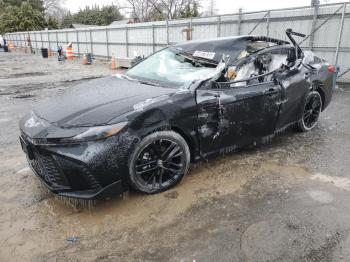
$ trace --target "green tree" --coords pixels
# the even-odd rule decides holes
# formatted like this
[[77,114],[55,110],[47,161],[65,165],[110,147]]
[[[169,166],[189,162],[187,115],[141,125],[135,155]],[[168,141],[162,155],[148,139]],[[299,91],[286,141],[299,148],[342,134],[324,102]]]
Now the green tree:
[[1,16],[1,28],[0,28],[3,33],[10,32],[22,31],[37,30],[42,30],[45,26],[45,22],[44,15],[42,11],[36,8],[28,1],[23,1],[20,6],[15,5],[6,7],[4,12]]
[[59,29],[59,24],[58,20],[55,17],[49,16],[47,20],[47,28],[50,30],[55,29]]
[[123,15],[120,12],[119,7],[113,5],[108,6],[101,7],[97,6],[90,7],[88,6],[83,9],[79,10],[79,12],[72,15],[69,11],[64,17],[61,26],[63,28],[69,27],[70,25],[74,23],[90,25],[98,25],[102,26],[104,25],[108,25],[114,21],[123,19]]
[[198,17],[200,16],[199,9],[199,3],[196,1],[191,2],[189,1],[186,5],[183,10],[180,11],[180,17],[183,18]]
[[60,26],[62,28],[68,28],[74,23],[73,16],[69,11],[68,11],[63,18]]
[[13,6],[22,7],[20,6],[24,3],[27,3],[31,5],[32,7],[41,11],[44,11],[43,5],[43,1],[41,0],[2,0],[3,3],[7,6]]

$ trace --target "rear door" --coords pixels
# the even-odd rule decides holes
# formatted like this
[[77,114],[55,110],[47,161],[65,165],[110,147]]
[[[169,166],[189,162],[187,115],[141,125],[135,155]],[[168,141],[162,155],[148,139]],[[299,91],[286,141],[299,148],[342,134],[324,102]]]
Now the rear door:
[[201,153],[205,156],[214,153],[231,151],[274,133],[274,130],[278,114],[281,97],[281,87],[273,82],[264,82],[241,87],[233,87],[221,88],[213,82],[198,89],[196,95],[198,111],[198,132],[199,136]]

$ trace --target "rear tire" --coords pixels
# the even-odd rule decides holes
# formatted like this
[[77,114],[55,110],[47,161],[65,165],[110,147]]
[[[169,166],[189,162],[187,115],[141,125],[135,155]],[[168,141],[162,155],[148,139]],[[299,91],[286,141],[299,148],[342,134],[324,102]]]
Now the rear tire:
[[297,122],[296,126],[296,130],[300,132],[307,132],[311,130],[317,125],[320,113],[321,113],[322,107],[322,99],[320,94],[316,91],[311,91],[307,96],[305,101],[303,113],[302,118]]
[[162,192],[174,186],[181,181],[183,177],[188,171],[190,163],[190,153],[188,145],[182,136],[173,131],[159,131],[146,136],[136,147],[130,157],[129,162],[129,184],[136,190],[144,193],[151,194]]

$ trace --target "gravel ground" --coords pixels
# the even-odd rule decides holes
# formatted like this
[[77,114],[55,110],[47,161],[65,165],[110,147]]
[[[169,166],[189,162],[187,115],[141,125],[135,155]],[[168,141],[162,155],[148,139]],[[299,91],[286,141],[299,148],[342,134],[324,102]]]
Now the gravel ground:
[[50,194],[30,172],[18,141],[18,120],[40,99],[57,96],[64,89],[92,78],[113,73],[105,63],[96,63],[92,66],[84,66],[77,62],[58,63],[54,58],[45,60],[37,56],[14,53],[10,54],[0,53],[0,210],[0,261],[224,261],[350,261],[350,156],[350,89],[345,87],[336,91],[332,103],[322,115],[318,127],[311,132],[301,134],[288,130],[267,145],[242,150],[233,154],[218,158],[192,168],[188,176],[174,189],[157,195],[147,196],[131,192],[127,196],[91,203],[62,200]]

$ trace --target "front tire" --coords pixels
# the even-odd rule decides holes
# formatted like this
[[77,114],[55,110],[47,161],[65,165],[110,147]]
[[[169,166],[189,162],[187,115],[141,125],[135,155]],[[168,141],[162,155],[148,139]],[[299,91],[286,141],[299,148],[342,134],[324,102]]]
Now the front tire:
[[151,194],[162,192],[174,186],[179,183],[188,170],[190,163],[190,152],[186,141],[178,133],[171,131],[159,131],[146,136],[136,147],[130,157],[129,162],[129,184],[135,189],[144,193]]
[[308,94],[306,98],[302,117],[297,123],[296,127],[297,131],[303,132],[307,132],[311,130],[317,125],[320,113],[321,113],[322,107],[322,99],[318,91],[313,91]]

